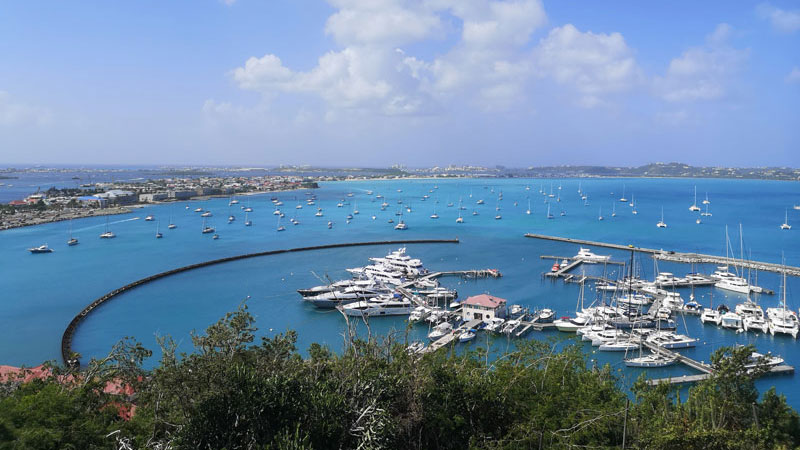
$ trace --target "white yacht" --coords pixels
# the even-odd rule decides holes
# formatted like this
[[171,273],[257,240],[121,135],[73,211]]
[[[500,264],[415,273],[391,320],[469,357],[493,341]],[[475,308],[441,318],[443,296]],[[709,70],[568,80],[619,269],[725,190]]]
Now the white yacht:
[[383,296],[374,299],[358,301],[339,306],[338,309],[344,314],[349,316],[364,317],[386,316],[397,315],[410,315],[413,305],[409,300],[404,298],[390,298]]
[[767,312],[769,333],[773,335],[778,334],[787,334],[796,339],[799,331],[800,333],[800,326],[797,315],[791,310],[786,307],[786,274],[785,270],[783,274],[782,291],[782,308],[768,308]]
[[626,366],[630,367],[651,368],[657,368],[670,366],[676,362],[677,358],[660,353],[652,353],[647,355],[641,355],[637,357],[629,358],[624,360]]
[[395,225],[394,229],[397,230],[407,230],[408,228],[408,227],[403,220],[400,220],[397,225]]
[[578,254],[573,259],[578,259],[584,262],[589,263],[595,263],[606,262],[610,260],[611,256],[609,255],[598,255],[591,252],[590,249],[580,247]]
[[737,330],[743,329],[742,316],[734,312],[730,311],[722,315],[721,320],[721,327],[726,328]]
[[722,314],[718,310],[711,308],[705,308],[701,314],[700,319],[702,323],[712,323],[718,326],[722,323],[721,322]]
[[54,251],[51,247],[50,249],[47,244],[44,244],[37,247],[29,248],[28,251],[33,254],[35,254],[50,253]]
[[669,331],[658,331],[651,334],[647,337],[647,342],[651,343],[659,347],[667,349],[677,349],[695,347],[698,339],[684,335]]
[[694,188],[694,200],[693,204],[689,207],[689,211],[696,212],[696,211],[700,211],[700,209],[697,205],[697,200],[696,202],[697,194],[696,185]]
[[640,343],[629,339],[627,340],[618,340],[600,345],[598,348],[601,351],[620,351],[625,352],[640,349]]
[[108,218],[107,216],[106,219],[105,230],[101,235],[100,233],[100,238],[104,239],[108,239],[115,238],[116,236],[111,230],[110,232],[108,225],[109,225]]
[[661,216],[661,220],[656,224],[658,228],[666,228],[667,226],[667,225],[664,221],[663,209],[662,207]]
[[453,331],[453,327],[451,323],[447,322],[442,322],[434,327],[432,330],[427,336],[430,340],[437,340],[448,334],[449,334]]
[[784,223],[780,225],[781,230],[791,230],[791,225],[788,224],[788,208],[785,212],[785,218]]

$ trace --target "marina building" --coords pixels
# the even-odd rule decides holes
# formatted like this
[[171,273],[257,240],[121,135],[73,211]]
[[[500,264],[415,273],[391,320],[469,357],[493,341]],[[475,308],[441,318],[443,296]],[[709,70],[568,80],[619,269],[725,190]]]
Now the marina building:
[[465,321],[469,321],[475,319],[479,319],[487,323],[496,318],[506,318],[507,303],[506,299],[496,297],[486,294],[479,294],[481,295],[472,296],[466,299],[462,304],[462,316]]

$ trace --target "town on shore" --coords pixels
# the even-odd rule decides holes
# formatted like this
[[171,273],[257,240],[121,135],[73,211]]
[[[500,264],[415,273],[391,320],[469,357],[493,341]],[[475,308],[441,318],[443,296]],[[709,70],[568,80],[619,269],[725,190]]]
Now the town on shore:
[[[321,181],[372,179],[439,178],[598,178],[616,177],[764,179],[794,181],[800,180],[800,169],[783,167],[741,168],[709,167],[696,167],[681,163],[654,163],[636,167],[582,166],[549,166],[518,168],[455,165],[424,168],[411,168],[401,165],[394,165],[388,168],[330,168],[284,165],[273,168],[215,168],[201,167],[150,169],[137,169],[153,178],[145,180],[85,183],[73,188],[52,187],[0,205],[0,230],[91,216],[128,213],[137,205],[290,190],[304,188],[316,188]],[[38,167],[0,169],[0,179],[11,180],[25,173],[49,173],[80,172],[122,175],[134,169],[80,168],[50,168]]]

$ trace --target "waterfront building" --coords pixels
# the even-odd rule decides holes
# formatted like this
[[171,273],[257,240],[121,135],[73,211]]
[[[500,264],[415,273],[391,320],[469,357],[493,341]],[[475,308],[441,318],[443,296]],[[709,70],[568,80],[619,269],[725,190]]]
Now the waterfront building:
[[495,318],[505,318],[507,301],[502,298],[496,297],[486,294],[480,294],[466,299],[462,304],[462,316],[465,321],[479,319],[486,323],[490,323]]

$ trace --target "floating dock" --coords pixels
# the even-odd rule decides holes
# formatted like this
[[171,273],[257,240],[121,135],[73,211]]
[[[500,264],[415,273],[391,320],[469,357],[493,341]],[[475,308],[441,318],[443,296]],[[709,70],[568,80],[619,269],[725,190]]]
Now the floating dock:
[[524,237],[583,245],[607,248],[626,251],[634,251],[651,254],[655,259],[691,264],[711,264],[729,266],[740,266],[749,269],[779,273],[795,276],[800,276],[800,267],[779,264],[766,262],[742,260],[733,258],[696,253],[688,253],[638,247],[631,245],[624,245],[579,239],[545,235],[530,233],[526,233]]

